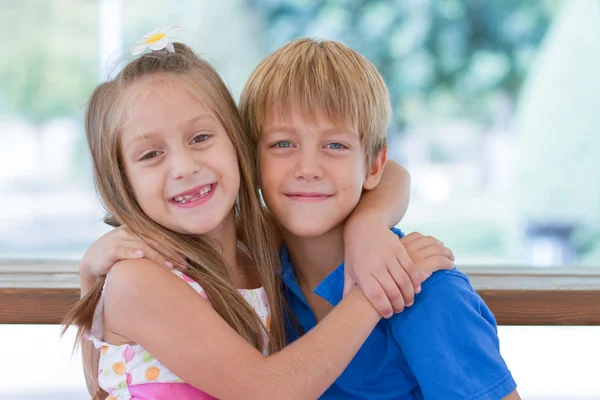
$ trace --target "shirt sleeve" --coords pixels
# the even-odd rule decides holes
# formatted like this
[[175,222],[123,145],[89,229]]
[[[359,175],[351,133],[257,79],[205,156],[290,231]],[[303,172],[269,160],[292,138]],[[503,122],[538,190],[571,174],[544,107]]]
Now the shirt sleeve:
[[414,305],[390,320],[392,332],[406,359],[408,364],[418,383],[425,399],[466,400],[498,400],[510,394],[516,389],[516,385],[500,353],[496,322],[492,313],[472,287],[467,277],[455,269],[448,271],[437,271],[423,285],[422,292],[416,296]]

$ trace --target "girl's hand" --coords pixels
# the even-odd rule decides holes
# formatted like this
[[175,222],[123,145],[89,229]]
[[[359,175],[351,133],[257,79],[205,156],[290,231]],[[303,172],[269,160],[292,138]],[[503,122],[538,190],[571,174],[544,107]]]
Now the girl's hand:
[[413,261],[417,271],[421,278],[421,282],[430,277],[433,272],[444,269],[453,269],[455,258],[451,250],[444,245],[441,241],[431,236],[425,236],[417,232],[412,232],[399,240],[404,246],[408,254]]
[[348,222],[344,231],[345,254],[345,273],[344,295],[348,293],[355,284],[359,286],[383,318],[389,318],[395,313],[401,312],[405,307],[414,304],[414,294],[419,292],[423,279],[397,235],[385,226],[377,223],[375,218],[372,223],[367,219],[361,219],[358,224],[356,218],[352,223]]
[[185,261],[180,257],[172,254],[170,259],[164,256],[165,253],[157,243],[151,243],[152,247],[142,239],[133,233],[125,226],[120,226],[102,236],[91,245],[84,255],[80,263],[79,269],[82,286],[82,293],[84,288],[90,289],[99,277],[106,276],[115,263],[121,260],[140,258],[148,258],[159,264],[171,270],[176,263],[181,266],[185,266]]
[[454,256],[451,250],[446,247],[438,239],[415,232],[400,239],[389,229],[363,219],[360,224],[347,224],[344,234],[345,248],[344,295],[355,285],[358,285],[383,318],[388,318],[414,303],[414,294],[420,292],[422,283],[434,272],[441,269],[451,269],[454,265]]

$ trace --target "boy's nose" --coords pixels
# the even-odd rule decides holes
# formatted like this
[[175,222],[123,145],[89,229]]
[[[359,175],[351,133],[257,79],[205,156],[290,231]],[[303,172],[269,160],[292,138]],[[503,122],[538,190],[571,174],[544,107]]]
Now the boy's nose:
[[314,154],[310,154],[309,152],[302,152],[297,163],[295,171],[295,177],[298,179],[310,180],[321,179],[323,175],[323,169],[318,156]]

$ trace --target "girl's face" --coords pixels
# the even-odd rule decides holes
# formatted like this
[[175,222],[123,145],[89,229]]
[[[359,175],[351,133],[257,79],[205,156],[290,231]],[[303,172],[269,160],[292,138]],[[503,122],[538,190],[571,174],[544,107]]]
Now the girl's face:
[[235,150],[225,130],[205,104],[192,95],[177,77],[144,79],[127,89],[131,94],[125,121],[122,127],[120,149],[126,174],[137,202],[145,213],[157,223],[175,232],[186,234],[205,234],[217,229],[226,218],[233,218],[233,207],[239,190],[240,178]]

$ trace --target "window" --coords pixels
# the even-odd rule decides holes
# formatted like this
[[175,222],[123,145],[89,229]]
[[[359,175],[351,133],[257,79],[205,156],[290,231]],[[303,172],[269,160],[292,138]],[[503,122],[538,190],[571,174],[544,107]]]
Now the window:
[[[0,306],[0,317],[5,318],[15,289],[28,283],[73,281],[77,262],[89,245],[109,228],[101,222],[105,213],[94,191],[82,120],[87,97],[102,78],[113,75],[130,56],[128,49],[141,35],[159,26],[178,24],[187,29],[183,40],[216,66],[237,98],[250,73],[262,58],[296,36],[309,36],[340,40],[369,58],[381,71],[389,87],[395,117],[389,129],[389,155],[407,167],[412,176],[412,198],[409,211],[401,226],[406,232],[415,230],[441,238],[452,250],[503,323],[562,324],[598,324],[600,297],[600,151],[598,102],[600,59],[600,4],[596,1],[523,0],[491,1],[445,0],[372,1],[234,0],[188,0],[173,2],[150,0],[47,1],[25,0],[0,4],[0,22],[5,32],[0,38],[4,56],[0,58]],[[595,328],[501,327],[518,381],[525,382],[527,398],[576,398],[574,392],[564,395],[543,385],[551,381],[580,391],[581,399],[599,395],[585,358],[599,354],[593,339]],[[79,399],[84,388],[80,373],[64,381],[46,377],[27,387],[1,382],[0,398],[50,398],[50,393]],[[0,345],[0,360],[15,360],[19,368],[0,370],[15,375],[28,368],[18,347],[58,332],[57,326],[0,326],[0,337],[11,339]],[[573,360],[561,353],[549,361],[540,355],[553,342],[545,342],[538,352],[526,351],[537,336],[585,344]],[[554,362],[574,373],[563,385],[559,377],[534,373]],[[57,353],[42,354],[43,345],[31,357],[49,357],[66,366],[67,336]],[[55,301],[73,298],[77,292],[65,290]],[[571,364],[587,366],[575,374]],[[69,363],[69,371],[77,371],[76,360]],[[538,364],[530,363],[532,357],[543,361]]]
[[456,252],[462,265],[595,265],[600,251],[600,183],[595,130],[600,126],[594,100],[598,90],[597,5],[594,1],[569,2],[543,1],[470,2],[466,1],[348,2],[255,1],[214,3],[186,1],[169,4],[163,2],[105,0],[98,2],[19,2],[2,8],[3,25],[11,34],[4,39],[11,56],[0,61],[0,123],[2,127],[0,189],[2,193],[0,255],[13,258],[52,257],[77,259],[93,240],[108,229],[100,221],[104,215],[93,191],[89,161],[81,121],[87,97],[100,78],[116,72],[120,61],[129,59],[128,48],[140,35],[158,26],[176,21],[189,31],[183,39],[214,63],[237,96],[250,72],[262,57],[294,37],[307,35],[340,40],[361,52],[379,67],[389,86],[395,116],[389,131],[390,156],[405,165],[413,176],[412,203],[402,227],[439,236]]

